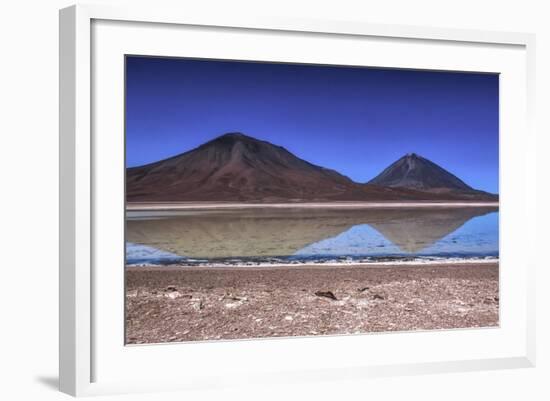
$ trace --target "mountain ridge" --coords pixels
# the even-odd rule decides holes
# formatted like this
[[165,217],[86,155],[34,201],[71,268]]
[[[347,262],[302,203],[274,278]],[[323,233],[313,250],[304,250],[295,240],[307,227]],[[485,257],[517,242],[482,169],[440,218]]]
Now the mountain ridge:
[[[290,202],[313,201],[331,201],[438,200],[471,199],[482,195],[454,177],[468,187],[461,193],[454,188],[449,191],[428,191],[413,187],[382,185],[378,182],[356,183],[348,177],[334,170],[316,165],[298,157],[283,147],[237,132],[230,132],[217,137],[193,149],[168,158],[140,166],[127,168],[126,173],[127,200],[131,202],[156,201],[219,201],[262,202],[285,201]],[[443,172],[450,173],[424,158]],[[395,164],[395,162],[386,169],[378,177]]]

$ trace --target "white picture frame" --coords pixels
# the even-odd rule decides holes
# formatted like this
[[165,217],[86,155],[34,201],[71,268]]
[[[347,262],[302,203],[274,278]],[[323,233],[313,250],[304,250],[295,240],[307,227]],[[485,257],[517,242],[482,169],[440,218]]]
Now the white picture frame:
[[[531,34],[368,24],[364,22],[300,20],[275,18],[233,19],[210,15],[187,15],[184,11],[149,8],[114,8],[106,6],[79,5],[60,10],[60,369],[60,390],[74,396],[174,389],[194,389],[250,383],[281,383],[302,380],[321,380],[343,378],[360,379],[379,376],[535,366],[534,274],[537,257],[527,241],[518,242],[508,227],[535,231],[535,134],[532,126],[535,37]],[[385,41],[385,46],[424,46],[427,57],[437,47],[442,60],[435,62],[430,57],[405,63],[378,56],[378,65],[391,67],[472,70],[505,73],[501,110],[501,188],[502,232],[507,234],[501,239],[501,257],[515,266],[524,250],[520,269],[505,269],[501,274],[503,321],[517,320],[517,326],[504,324],[499,328],[482,331],[470,330],[402,334],[327,337],[311,339],[279,339],[135,347],[124,347],[123,341],[107,345],[105,330],[120,318],[121,308],[109,315],[98,301],[96,291],[101,290],[108,301],[122,302],[123,294],[119,276],[113,276],[109,289],[105,285],[108,273],[96,271],[98,261],[119,260],[121,248],[109,253],[99,251],[104,221],[111,221],[117,234],[123,222],[103,207],[106,181],[101,179],[110,170],[105,161],[117,159],[121,141],[109,145],[93,136],[99,127],[116,134],[122,118],[120,96],[98,104],[94,97],[104,96],[97,82],[119,82],[124,71],[118,70],[111,76],[103,73],[92,83],[94,75],[120,61],[120,54],[134,50],[150,54],[159,38],[185,31],[186,27],[231,41],[231,35],[263,35],[261,40],[272,41],[275,53],[279,34],[291,39],[298,54],[302,42],[313,38]],[[391,346],[406,349],[409,341],[415,341],[415,346],[440,343],[485,341],[495,348],[473,351],[462,357],[444,355],[423,359],[411,354],[401,359],[389,357],[382,345],[387,337]],[[197,363],[197,369],[167,376],[160,368],[142,377],[130,367],[146,361],[156,366],[175,349]],[[258,365],[233,376],[228,371],[211,369],[196,358],[214,352],[241,358],[249,363],[256,354]],[[368,346],[367,342],[382,350],[370,360],[339,359],[348,346]],[[282,351],[311,357],[311,363],[301,362],[289,370],[277,357]],[[475,51],[464,65],[454,64],[450,53]],[[113,210],[123,211],[123,191],[112,198]],[[123,31],[132,31],[125,36],[142,39],[139,46],[125,42]],[[271,355],[271,367],[263,366],[258,355]],[[171,45],[166,44],[158,55],[172,55]],[[512,149],[518,166],[513,172],[510,168]],[[320,348],[327,352],[320,362],[314,358]],[[110,189],[121,188],[115,173]],[[149,29],[148,44],[140,34],[142,29]],[[344,45],[340,57],[352,57]],[[110,117],[103,112],[107,107],[114,114]],[[447,54],[444,46],[455,46]],[[112,270],[123,267],[114,262]],[[518,93],[517,98],[511,99],[511,92]],[[348,62],[365,64],[359,59]],[[511,250],[511,242],[519,249]],[[109,121],[104,127],[101,120]]]

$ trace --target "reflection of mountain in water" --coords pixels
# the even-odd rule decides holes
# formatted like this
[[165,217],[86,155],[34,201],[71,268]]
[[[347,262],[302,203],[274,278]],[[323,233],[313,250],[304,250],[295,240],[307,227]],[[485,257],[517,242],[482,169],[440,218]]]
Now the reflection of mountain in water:
[[495,207],[441,208],[427,209],[261,209],[172,212],[158,215],[153,218],[130,218],[127,222],[127,241],[150,246],[179,255],[194,258],[226,258],[283,256],[290,255],[309,245],[338,235],[356,225],[369,224],[403,251],[413,253],[431,245],[457,229],[473,217],[481,216],[499,209]]
[[468,209],[417,211],[413,214],[403,213],[400,217],[396,216],[392,219],[386,219],[383,221],[368,223],[374,228],[384,236],[384,237],[397,246],[404,252],[411,253],[416,253],[430,246],[458,229],[472,218],[489,213],[496,209],[484,210],[473,208],[468,208]]

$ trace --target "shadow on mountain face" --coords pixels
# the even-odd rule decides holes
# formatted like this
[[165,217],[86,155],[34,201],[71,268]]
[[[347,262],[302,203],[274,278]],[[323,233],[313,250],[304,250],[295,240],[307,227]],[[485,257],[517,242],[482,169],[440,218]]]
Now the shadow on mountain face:
[[472,218],[497,211],[496,207],[442,208],[427,209],[302,209],[294,208],[278,210],[274,209],[254,209],[217,211],[173,212],[158,215],[154,218],[130,218],[127,222],[126,240],[130,242],[149,246],[184,257],[209,259],[224,258],[273,257],[291,255],[309,245],[339,235],[356,225],[367,224],[377,230],[387,239],[405,252],[414,253],[433,244],[456,230]]

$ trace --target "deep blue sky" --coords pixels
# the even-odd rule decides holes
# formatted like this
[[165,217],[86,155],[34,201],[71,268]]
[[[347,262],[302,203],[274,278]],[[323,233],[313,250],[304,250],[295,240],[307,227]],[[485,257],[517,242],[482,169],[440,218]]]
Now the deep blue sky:
[[336,170],[359,182],[366,182],[404,154],[415,152],[433,161],[476,188],[498,193],[498,75],[304,65],[139,57],[127,57],[126,136],[127,166],[136,166],[159,160],[191,149],[224,133],[236,131],[283,146],[296,155],[313,163]]

